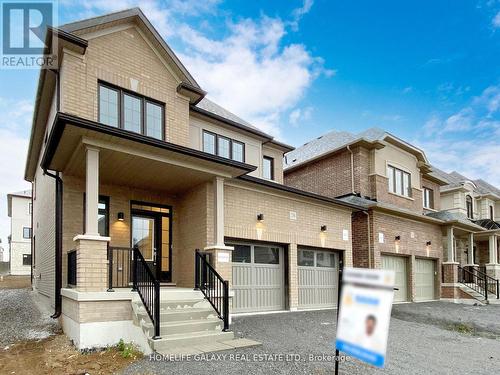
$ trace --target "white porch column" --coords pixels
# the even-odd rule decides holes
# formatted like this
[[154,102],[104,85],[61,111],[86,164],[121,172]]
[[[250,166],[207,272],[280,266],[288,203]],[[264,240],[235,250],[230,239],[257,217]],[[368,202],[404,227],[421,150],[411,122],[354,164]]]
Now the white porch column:
[[99,236],[98,229],[98,211],[99,189],[99,149],[86,146],[86,192],[85,207],[86,211],[85,222],[85,235]]
[[498,251],[497,246],[497,239],[495,235],[490,235],[489,238],[489,264],[498,264],[498,260],[497,251]]
[[454,228],[451,226],[447,228],[447,261],[448,263],[455,262],[454,239]]
[[224,179],[221,177],[215,177],[214,182],[214,238],[215,246],[224,246]]
[[474,235],[471,231],[471,233],[469,233],[468,243],[468,247],[467,262],[469,265],[473,265],[475,264],[474,253]]

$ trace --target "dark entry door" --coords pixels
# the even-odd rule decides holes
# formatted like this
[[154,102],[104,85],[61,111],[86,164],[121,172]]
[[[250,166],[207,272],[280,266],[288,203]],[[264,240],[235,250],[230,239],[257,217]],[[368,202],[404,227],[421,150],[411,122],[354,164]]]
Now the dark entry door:
[[164,206],[159,207],[150,204],[140,203],[132,203],[132,239],[131,237],[132,246],[137,246],[156,278],[164,282],[171,282],[171,208]]

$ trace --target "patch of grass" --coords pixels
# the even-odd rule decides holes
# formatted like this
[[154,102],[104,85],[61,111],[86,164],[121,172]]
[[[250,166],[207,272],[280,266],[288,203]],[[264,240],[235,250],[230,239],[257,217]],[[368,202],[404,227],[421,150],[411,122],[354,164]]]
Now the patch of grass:
[[123,358],[134,358],[134,359],[138,357],[138,352],[134,345],[131,343],[125,343],[123,339],[120,339],[117,345],[116,344],[116,348]]
[[455,323],[451,326],[451,330],[456,331],[463,334],[467,334],[471,335],[474,334],[474,329],[472,326],[465,323]]

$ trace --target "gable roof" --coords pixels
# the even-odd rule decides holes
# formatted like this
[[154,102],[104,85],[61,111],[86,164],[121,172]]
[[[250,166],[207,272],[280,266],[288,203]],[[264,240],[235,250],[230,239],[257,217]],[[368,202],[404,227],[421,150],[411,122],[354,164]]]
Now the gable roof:
[[135,21],[140,28],[150,35],[160,49],[164,51],[166,55],[174,63],[173,68],[182,80],[199,89],[202,89],[199,85],[165,41],[143,13],[140,8],[137,7],[120,11],[62,25],[58,28],[66,32],[77,35],[92,31],[96,31],[102,29],[115,25]]
[[285,163],[285,170],[289,170],[298,166],[327,155],[351,145],[359,143],[364,143],[371,147],[380,148],[384,147],[382,140],[395,145],[417,156],[417,159],[426,166],[428,162],[424,152],[418,148],[403,140],[380,128],[374,127],[358,133],[353,133],[345,131],[332,131],[321,136],[305,144],[286,154]]
[[441,170],[435,167],[432,167],[435,172],[440,174],[443,179],[447,180],[448,184],[441,187],[442,191],[454,190],[462,187],[465,183],[469,182],[473,184],[473,191],[480,195],[487,196],[485,195],[490,195],[500,200],[500,189],[487,182],[482,179],[471,179],[455,171],[448,173]]

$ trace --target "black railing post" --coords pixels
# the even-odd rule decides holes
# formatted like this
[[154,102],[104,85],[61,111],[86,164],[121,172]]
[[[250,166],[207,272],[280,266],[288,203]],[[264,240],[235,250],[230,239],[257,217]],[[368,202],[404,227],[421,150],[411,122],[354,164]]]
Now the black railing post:
[[154,286],[155,290],[154,301],[154,334],[153,339],[156,339],[155,340],[160,338],[160,285],[158,281],[155,281]]
[[485,300],[488,300],[488,282],[486,274],[484,277],[485,288],[484,286],[485,294]]
[[107,250],[108,254],[108,287],[107,291],[110,292],[114,292],[113,287],[113,281],[112,283],[113,277],[113,249],[108,246]]
[[137,291],[137,258],[138,256],[136,252],[136,248],[134,246],[133,251],[133,286],[132,291]]
[[499,283],[499,281],[497,278],[496,283],[496,295],[497,299],[500,299]]
[[228,331],[229,329],[229,281],[224,279],[223,284],[223,320],[224,324],[223,331]]
[[195,285],[194,289],[198,291],[200,286],[199,281],[199,273],[200,263],[198,257],[199,259],[199,251],[197,248],[195,251]]

